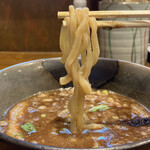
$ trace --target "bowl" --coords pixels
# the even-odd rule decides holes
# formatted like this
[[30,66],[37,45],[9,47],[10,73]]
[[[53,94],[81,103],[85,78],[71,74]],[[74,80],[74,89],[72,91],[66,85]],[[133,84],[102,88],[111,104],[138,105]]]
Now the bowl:
[[[62,76],[66,74],[64,67],[60,62],[60,58],[53,58],[49,59],[43,59],[31,61],[11,66],[7,68],[0,71],[0,115],[2,116],[10,107],[23,99],[41,91],[46,91],[62,87],[58,81],[60,76]],[[92,72],[90,76],[90,81],[94,88],[105,88],[109,90],[112,90],[119,93],[134,99],[150,109],[150,68],[144,66],[129,62],[119,60],[100,58],[97,64],[93,67]],[[31,143],[18,140],[1,133],[0,134],[0,149],[3,150],[35,150],[33,149],[39,150],[66,149],[64,148],[60,148],[41,145]],[[109,148],[104,148],[101,150],[108,150],[131,149],[137,149],[148,150],[150,147],[150,138],[143,141],[136,142],[131,144],[127,144]],[[64,86],[71,86],[71,84]]]

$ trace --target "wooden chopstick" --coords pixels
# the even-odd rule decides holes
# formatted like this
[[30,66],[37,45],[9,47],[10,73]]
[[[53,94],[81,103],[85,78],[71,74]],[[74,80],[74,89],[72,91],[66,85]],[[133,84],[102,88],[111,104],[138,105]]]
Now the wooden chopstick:
[[150,27],[150,21],[148,20],[141,20],[139,21],[97,21],[97,26],[100,28],[105,28],[103,27],[108,28],[137,28]]
[[[150,18],[150,10],[135,10],[133,11],[89,11],[89,15],[90,17],[101,18]],[[62,19],[69,16],[69,12],[67,11],[62,11],[64,12],[58,11],[58,15],[57,13],[58,19]]]
[[[141,28],[146,27],[150,27],[150,21],[148,20],[137,20],[135,21],[97,21],[97,26],[100,28],[137,28],[135,27]],[[67,26],[67,25],[66,21],[63,21],[63,26]]]

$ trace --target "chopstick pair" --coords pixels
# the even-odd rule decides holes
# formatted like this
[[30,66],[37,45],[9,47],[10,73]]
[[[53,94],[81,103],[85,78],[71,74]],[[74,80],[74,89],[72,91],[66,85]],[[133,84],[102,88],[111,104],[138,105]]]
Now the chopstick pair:
[[[144,18],[150,18],[150,10],[140,10],[142,11],[137,10],[135,11],[90,11],[89,14],[90,17],[94,17],[98,19],[102,19],[106,18],[106,19],[123,18],[139,18],[137,19]],[[100,28],[123,28],[142,27],[150,27],[150,20],[143,20],[127,21],[108,21],[100,20],[102,21],[97,21],[97,26]],[[62,19],[66,17],[69,17],[69,12],[58,12],[58,19]],[[63,21],[63,25],[65,26],[67,25],[65,21]]]

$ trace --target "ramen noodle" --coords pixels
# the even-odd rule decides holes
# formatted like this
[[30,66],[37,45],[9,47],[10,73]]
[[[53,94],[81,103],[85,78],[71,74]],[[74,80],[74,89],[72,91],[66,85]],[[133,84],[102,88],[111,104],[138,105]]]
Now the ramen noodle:
[[[84,112],[83,110],[84,106],[85,94],[90,94],[92,91],[91,86],[88,80],[89,74],[90,76],[91,69],[96,63],[98,59],[100,53],[97,35],[97,26],[96,19],[93,17],[89,17],[88,12],[89,14],[89,9],[87,8],[81,9],[77,9],[75,10],[73,6],[70,6],[69,9],[70,17],[67,17],[64,19],[68,25],[64,27],[63,25],[62,25],[60,37],[60,46],[61,50],[63,53],[61,60],[62,63],[65,63],[65,67],[68,74],[64,77],[60,78],[60,84],[63,85],[68,83],[73,80],[74,89],[75,87],[74,93],[69,102],[68,107],[71,114],[71,130],[74,134],[75,133],[82,131],[84,127],[84,121],[83,116]],[[78,59],[79,56],[81,56],[81,65]]]

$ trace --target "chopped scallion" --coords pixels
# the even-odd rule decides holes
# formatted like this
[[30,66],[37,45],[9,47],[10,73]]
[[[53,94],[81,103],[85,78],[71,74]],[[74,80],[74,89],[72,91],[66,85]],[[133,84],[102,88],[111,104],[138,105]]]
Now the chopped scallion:
[[21,128],[25,131],[30,133],[35,132],[36,132],[36,130],[33,124],[28,122],[23,125],[21,125]]
[[110,108],[106,105],[101,104],[101,105],[96,106],[88,110],[88,112],[94,112],[98,110],[100,111],[104,111],[109,109]]
[[102,94],[108,95],[110,93],[106,90],[102,90]]
[[118,120],[120,118],[117,116],[113,116],[113,119]]
[[46,114],[41,114],[41,117],[44,118],[46,117]]

